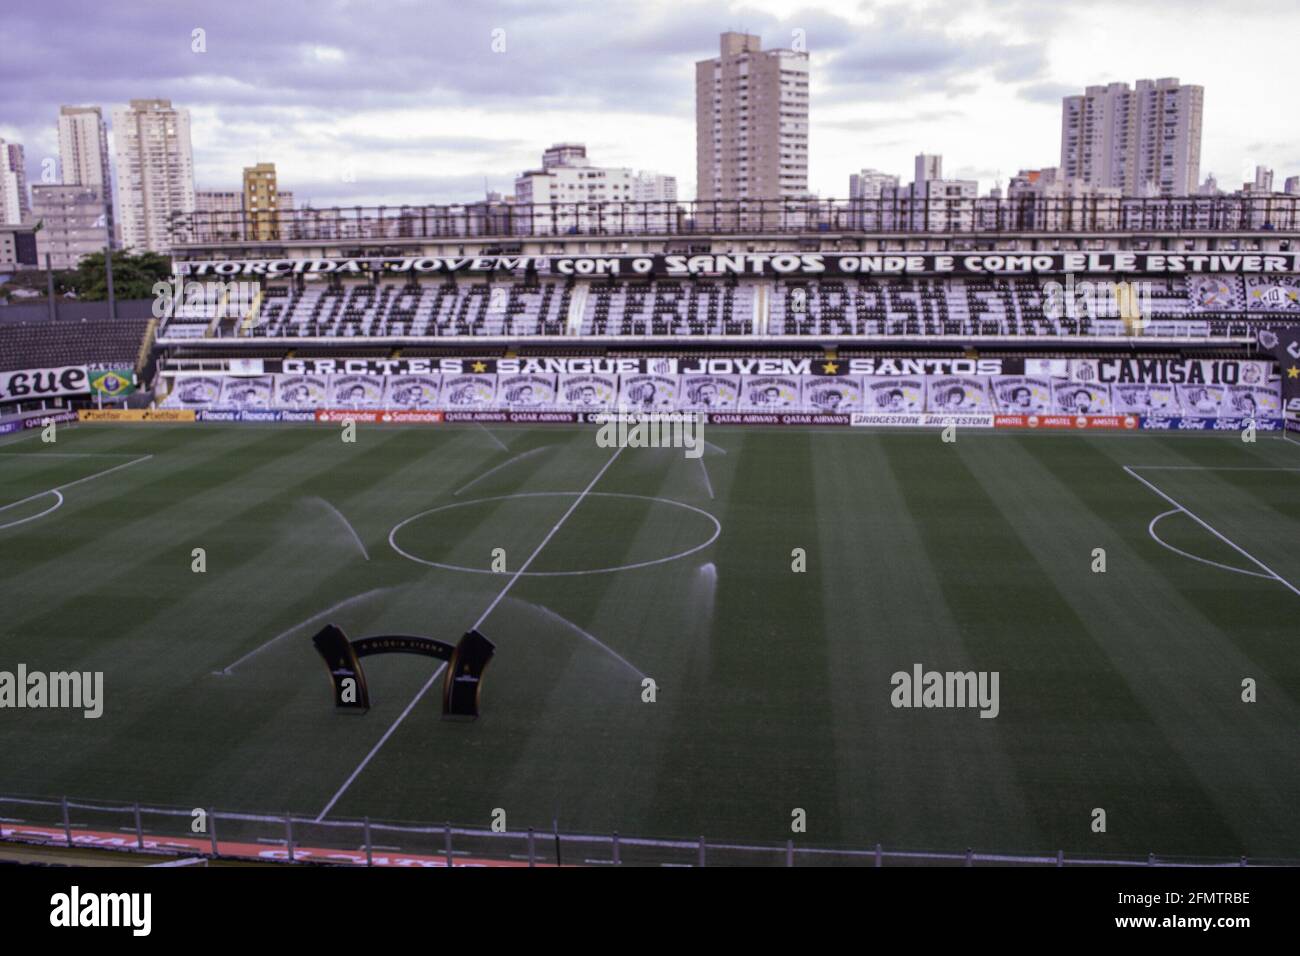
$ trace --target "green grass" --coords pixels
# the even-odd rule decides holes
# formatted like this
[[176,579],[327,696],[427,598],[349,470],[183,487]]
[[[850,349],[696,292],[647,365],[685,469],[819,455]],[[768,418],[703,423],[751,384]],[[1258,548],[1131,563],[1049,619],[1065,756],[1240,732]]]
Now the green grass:
[[[472,724],[440,721],[437,692],[420,701],[332,808],[330,817],[487,823],[503,807],[511,830],[530,826],[629,835],[785,842],[794,807],[807,811],[806,844],[944,849],[1300,858],[1300,597],[1277,580],[1232,573],[1176,555],[1148,537],[1150,519],[1172,507],[1121,466],[1183,466],[1138,473],[1294,585],[1300,586],[1300,469],[1300,459],[1300,448],[1267,435],[1251,446],[1231,436],[962,433],[954,445],[931,433],[714,429],[704,471],[676,450],[625,449],[538,555],[529,571],[574,571],[651,561],[698,547],[715,529],[698,508],[722,524],[717,541],[687,557],[615,573],[520,578],[481,627],[499,649],[484,681],[484,716]],[[362,428],[351,446],[332,427],[153,426],[67,428],[52,447],[32,438],[0,446],[0,507],[150,454],[154,457],[68,488],[59,510],[0,532],[0,670],[103,670],[107,705],[97,722],[68,711],[0,710],[0,792],[318,815],[428,679],[436,662],[397,655],[365,661],[374,704],[367,716],[336,714],[310,636],[327,619],[352,635],[417,632],[453,641],[478,618],[610,458],[589,429],[493,429],[505,452],[481,428]],[[999,670],[1001,715],[984,721],[974,711],[893,709],[889,676],[918,662],[937,670]],[[1156,527],[1169,544],[1223,564],[1260,569],[1180,513]],[[418,512],[467,501],[408,523],[396,536],[402,549],[436,562],[488,569],[494,547],[506,550],[507,575],[445,570],[405,560],[388,545],[390,529]],[[378,590],[260,650],[224,676],[214,674],[331,605]],[[51,495],[0,511],[0,525],[40,513],[56,500]],[[371,556],[367,562],[344,525],[317,498],[348,518]],[[658,682],[658,702],[643,704],[640,671]],[[460,493],[453,492],[514,456],[537,449]],[[1258,682],[1258,703],[1240,701],[1242,679]],[[792,548],[807,550],[807,573],[792,573]],[[1106,549],[1107,573],[1091,573],[1093,548]],[[1106,809],[1107,833],[1090,832],[1091,812]],[[190,571],[194,547],[206,549],[207,573]]]

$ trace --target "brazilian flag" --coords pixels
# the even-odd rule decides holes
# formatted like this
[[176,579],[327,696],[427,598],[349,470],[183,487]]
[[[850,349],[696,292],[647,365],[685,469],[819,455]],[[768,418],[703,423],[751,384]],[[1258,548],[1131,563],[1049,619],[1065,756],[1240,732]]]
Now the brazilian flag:
[[91,391],[109,397],[120,397],[135,392],[134,373],[128,369],[92,371],[89,376]]

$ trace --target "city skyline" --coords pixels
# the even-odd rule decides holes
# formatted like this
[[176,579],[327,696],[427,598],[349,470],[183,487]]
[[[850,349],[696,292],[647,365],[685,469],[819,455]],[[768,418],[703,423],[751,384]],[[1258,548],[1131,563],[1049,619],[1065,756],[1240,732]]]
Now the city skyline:
[[[1240,55],[1204,56],[1219,11],[1206,7],[1161,25],[1173,39],[1135,56],[1143,30],[1180,5],[1152,2],[1099,7],[1127,26],[1117,31],[1010,1],[929,5],[913,15],[897,4],[867,4],[841,15],[809,6],[797,15],[765,3],[733,7],[729,15],[688,4],[666,17],[629,6],[618,36],[583,30],[556,49],[556,31],[569,23],[552,4],[526,10],[497,4],[457,21],[455,36],[417,51],[402,32],[325,12],[287,26],[295,5],[264,12],[256,36],[236,21],[238,2],[218,19],[168,11],[118,11],[96,38],[99,50],[147,30],[153,58],[102,63],[73,35],[43,36],[21,10],[10,15],[14,50],[0,74],[33,92],[0,113],[0,136],[25,146],[29,184],[39,184],[44,159],[58,154],[56,119],[60,105],[99,105],[107,115],[132,98],[168,98],[192,114],[196,188],[234,188],[245,165],[275,161],[281,179],[314,205],[469,201],[490,189],[509,194],[515,178],[552,142],[581,141],[607,165],[652,169],[677,178],[682,199],[696,196],[694,63],[716,55],[719,34],[732,28],[760,35],[764,48],[803,42],[811,61],[809,188],[823,197],[845,197],[849,175],[867,167],[906,177],[915,153],[942,153],[951,177],[978,180],[981,193],[1025,170],[1058,164],[1061,98],[1099,84],[1171,76],[1206,88],[1201,178],[1212,173],[1226,191],[1252,179],[1256,164],[1275,168],[1280,182],[1300,169],[1300,137],[1273,128],[1269,115],[1285,115],[1287,80],[1297,65],[1280,61],[1261,83],[1256,60],[1249,85],[1229,68]],[[1281,3],[1234,16],[1274,32],[1298,15]],[[72,65],[54,75],[26,60],[38,53]],[[432,8],[409,11],[418,24]],[[304,43],[287,39],[305,28]],[[537,82],[519,83],[520,70]]]

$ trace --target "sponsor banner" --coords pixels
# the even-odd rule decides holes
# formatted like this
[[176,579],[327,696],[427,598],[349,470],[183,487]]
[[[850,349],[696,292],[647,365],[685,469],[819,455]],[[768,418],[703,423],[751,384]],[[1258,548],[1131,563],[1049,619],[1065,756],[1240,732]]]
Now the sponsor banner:
[[164,408],[154,409],[82,409],[77,412],[78,420],[84,422],[195,422],[196,411],[192,409]]
[[676,410],[677,406],[679,381],[677,376],[646,374],[620,377],[620,385],[619,404],[625,407],[645,410],[660,409]]
[[276,382],[274,404],[278,406],[294,408],[318,408],[328,403],[329,384],[327,375],[278,375],[274,376]]
[[770,425],[785,426],[790,425],[845,426],[850,424],[852,415],[831,413],[816,414],[793,412],[771,412],[767,413],[755,412],[713,412],[706,415],[707,423],[722,425]]
[[497,402],[513,408],[553,407],[557,402],[557,375],[516,374],[498,374]]
[[334,375],[329,379],[329,400],[332,405],[339,407],[376,408],[383,405],[385,379],[379,376],[363,375]]
[[[207,854],[212,853],[212,837],[138,836],[131,833],[60,827],[55,828],[24,824],[0,824],[0,839],[8,842],[66,846],[70,837],[73,846],[135,851],[141,849],[154,855]],[[442,868],[448,866],[446,855],[426,855],[405,853],[398,850],[354,850],[294,845],[293,860],[330,864],[350,864],[362,866],[413,868]],[[217,843],[217,852],[221,857],[250,859],[270,862],[288,862],[290,854],[288,848],[220,839]],[[459,857],[452,860],[452,867],[523,867],[532,865],[525,861]],[[552,866],[539,860],[538,866]]]
[[339,423],[347,421],[372,424],[411,423],[438,424],[444,421],[444,413],[440,411],[405,409],[380,410],[364,409],[321,409],[314,412],[314,420],[318,422]]
[[[1250,420],[1245,418],[1168,416],[1150,417],[1141,418],[1141,429],[1146,430],[1179,431],[1243,431]],[[1282,427],[1282,422],[1276,418],[1261,418],[1253,420],[1257,431],[1279,431]]]
[[558,401],[560,405],[574,409],[612,407],[616,402],[619,392],[618,380],[615,376],[591,374],[571,374],[559,376]]
[[1025,376],[1003,376],[991,380],[992,389],[996,405],[1001,411],[1025,415],[1046,413],[1052,410],[1053,399],[1050,380],[1044,378]]
[[781,376],[745,376],[742,381],[738,408],[745,410],[773,412],[798,410],[801,406],[802,381],[798,378]]
[[231,375],[261,375],[275,370],[267,367],[269,363],[259,358],[233,358],[228,361],[228,370]]
[[227,377],[223,383],[218,404],[225,407],[244,408],[266,408],[271,405],[274,382],[270,375],[256,377]]
[[15,430],[19,427],[26,429],[43,428],[48,422],[59,423],[67,423],[79,421],[78,412],[73,410],[63,410],[61,411],[44,411],[23,418],[21,423],[14,422]]
[[471,375],[444,376],[442,384],[442,404],[448,408],[483,406],[493,405],[497,389],[497,376],[493,374],[469,374]]
[[1055,412],[1081,416],[1110,413],[1110,385],[1088,384],[1075,381],[1053,381],[1054,407]]
[[[1026,360],[1018,358],[964,358],[913,356],[861,357],[839,360],[779,356],[679,357],[558,357],[506,358],[451,357],[398,359],[337,358],[258,360],[258,367],[266,372],[299,375],[448,375],[477,374],[600,375],[612,378],[621,375],[765,375],[790,376],[933,375],[991,375],[1024,373]],[[1063,359],[1060,376],[1067,374]]]
[[989,393],[989,379],[963,376],[935,376],[927,378],[927,409],[932,412],[946,412],[954,414],[965,414],[975,412],[992,411]]
[[995,418],[994,414],[965,414],[945,413],[935,414],[923,413],[901,414],[884,414],[865,412],[851,415],[851,424],[856,427],[884,426],[889,427],[912,427],[941,428],[950,425],[965,428],[993,428]]
[[359,279],[385,275],[422,276],[515,274],[529,272],[562,277],[737,276],[783,276],[787,277],[941,275],[1038,275],[1070,273],[1096,275],[1131,274],[1156,275],[1233,274],[1270,277],[1266,289],[1281,289],[1273,298],[1292,302],[1286,290],[1296,290],[1293,285],[1273,279],[1300,272],[1300,253],[1180,253],[1115,251],[1107,252],[984,252],[960,254],[940,252],[881,253],[771,253],[539,256],[385,256],[373,257],[174,261],[174,273],[197,278],[320,276],[329,275]]
[[398,375],[386,379],[383,403],[387,408],[429,408],[438,405],[441,376],[428,374],[418,375]]
[[880,414],[916,414],[924,411],[926,394],[924,377],[868,377],[864,380],[864,411]]
[[233,422],[256,423],[279,422],[313,422],[317,420],[316,412],[311,410],[295,409],[220,408],[199,409],[194,413],[196,422]]
[[443,414],[443,420],[448,423],[469,422],[525,423],[530,424],[572,424],[585,420],[594,421],[601,413],[576,414],[572,412],[544,411],[526,412],[504,411],[448,411]]
[[50,397],[84,394],[90,390],[88,369],[85,365],[52,368],[28,369],[0,372],[0,402],[20,401]]
[[1268,381],[1270,370],[1267,362],[1248,360],[1212,360],[1165,358],[1138,359],[1134,358],[1099,358],[1070,360],[1068,377],[1079,382],[1112,384],[1205,385],[1262,384]]
[[1077,430],[1132,430],[1139,427],[1141,420],[1139,416],[1129,415],[1076,415],[1042,414],[1021,415],[1017,414],[999,414],[994,417],[994,428],[1020,428],[1050,430],[1070,429]]
[[89,373],[89,388],[92,393],[112,398],[118,398],[132,393],[136,390],[134,370],[124,368],[95,370]]
[[708,412],[713,411],[734,410],[737,406],[741,391],[741,381],[739,376],[704,374],[688,374],[681,377],[681,400],[678,404],[679,410]]

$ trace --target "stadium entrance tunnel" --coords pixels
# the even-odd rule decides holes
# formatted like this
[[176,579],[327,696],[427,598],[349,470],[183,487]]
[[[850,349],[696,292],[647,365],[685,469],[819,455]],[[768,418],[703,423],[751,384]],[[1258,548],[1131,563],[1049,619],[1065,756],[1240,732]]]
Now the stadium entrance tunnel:
[[[588,492],[522,575],[552,577],[613,573],[655,566],[682,559],[710,547],[721,533],[721,522],[706,510],[672,499],[626,493]],[[481,574],[516,574],[581,494],[580,492],[526,492],[456,502],[424,510],[397,523],[389,534],[390,547],[406,559],[432,567]]]

